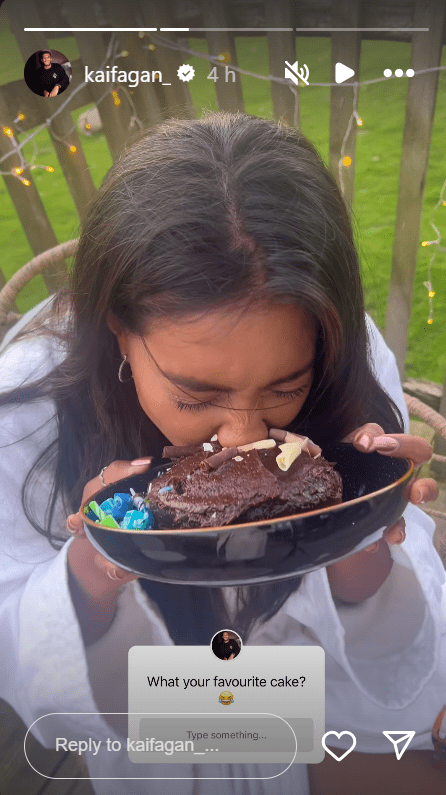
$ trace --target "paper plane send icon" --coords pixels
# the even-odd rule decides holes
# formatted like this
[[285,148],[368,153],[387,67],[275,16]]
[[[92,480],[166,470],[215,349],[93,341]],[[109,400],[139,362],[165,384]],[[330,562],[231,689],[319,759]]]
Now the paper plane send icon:
[[338,61],[335,66],[335,81],[337,84],[341,83],[345,81],[355,74],[355,71]]
[[383,731],[383,733],[393,744],[397,760],[400,760],[416,733],[415,731]]

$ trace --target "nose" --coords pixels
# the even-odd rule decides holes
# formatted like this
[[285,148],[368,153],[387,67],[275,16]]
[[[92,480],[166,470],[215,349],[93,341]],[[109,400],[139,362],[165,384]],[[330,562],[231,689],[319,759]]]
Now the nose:
[[253,410],[251,411],[231,411],[225,420],[217,431],[218,442],[224,447],[233,447],[242,445],[268,438],[268,425],[262,417],[262,412]]

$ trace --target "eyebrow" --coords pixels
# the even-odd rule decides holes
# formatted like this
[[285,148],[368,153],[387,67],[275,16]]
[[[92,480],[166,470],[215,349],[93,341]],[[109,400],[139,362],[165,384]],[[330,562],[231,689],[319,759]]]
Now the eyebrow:
[[[216,392],[229,393],[234,390],[220,385],[210,384],[197,379],[165,372],[161,370],[164,376],[175,385],[188,389],[194,392]],[[314,359],[309,364],[289,375],[279,379],[269,384],[267,388],[291,382],[308,372],[314,366]]]

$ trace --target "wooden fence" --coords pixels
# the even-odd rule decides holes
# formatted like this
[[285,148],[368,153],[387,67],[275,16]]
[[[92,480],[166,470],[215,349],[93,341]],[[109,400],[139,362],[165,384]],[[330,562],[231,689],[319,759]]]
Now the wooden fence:
[[[446,42],[445,5],[434,0],[398,0],[376,8],[356,0],[298,3],[275,0],[234,2],[217,0],[166,1],[161,8],[157,0],[131,0],[125,3],[97,3],[93,6],[85,0],[61,2],[27,0],[26,4],[5,4],[4,8],[23,57],[46,46],[45,33],[24,32],[24,27],[58,26],[65,27],[156,27],[157,45],[153,51],[147,47],[152,33],[141,39],[137,32],[115,33],[120,52],[126,50],[125,69],[175,75],[177,67],[188,57],[180,51],[168,48],[168,44],[187,46],[187,35],[206,39],[210,53],[225,53],[229,66],[237,68],[235,36],[265,36],[268,43],[270,75],[283,80],[270,83],[274,117],[299,125],[296,98],[300,89],[284,82],[284,53],[295,53],[295,36],[325,35],[331,37],[331,77],[334,84],[335,65],[339,60],[355,70],[354,81],[360,81],[361,41],[368,39],[411,42],[411,67],[415,72],[426,70],[409,83],[403,139],[390,287],[388,295],[385,335],[403,377],[419,241],[424,189],[427,171],[442,45]],[[187,83],[175,79],[170,86],[157,81],[141,84],[130,95],[118,84],[83,83],[85,63],[94,71],[110,61],[110,32],[76,32],[75,36],[81,59],[72,63],[73,79],[69,91],[51,100],[51,114],[55,114],[49,129],[59,162],[80,217],[95,190],[70,112],[91,102],[97,105],[104,135],[114,158],[134,132],[130,122],[135,115],[146,125],[171,116],[192,118],[196,115]],[[330,106],[330,165],[338,182],[340,157],[351,157],[352,165],[343,171],[342,188],[348,206],[352,205],[357,124],[349,124],[354,106],[355,85],[348,83],[331,87]],[[56,245],[56,237],[30,173],[25,176],[31,184],[26,188],[13,175],[3,177],[33,252],[37,254]],[[12,129],[19,112],[25,115],[20,128],[26,131],[46,122],[48,108],[21,80],[3,86],[0,91],[0,123]],[[240,82],[215,82],[217,105],[222,110],[245,110]],[[446,379],[444,388],[406,383],[407,388],[446,416]],[[61,282],[59,265],[43,274],[49,293]],[[328,31],[324,28],[392,28],[391,32]],[[0,157],[14,150],[14,141],[0,134]],[[2,168],[20,167],[18,154],[11,154]],[[405,32],[394,28],[429,28],[429,32]],[[183,33],[160,31],[164,27],[187,29]],[[69,146],[76,148],[76,158],[71,157]]]

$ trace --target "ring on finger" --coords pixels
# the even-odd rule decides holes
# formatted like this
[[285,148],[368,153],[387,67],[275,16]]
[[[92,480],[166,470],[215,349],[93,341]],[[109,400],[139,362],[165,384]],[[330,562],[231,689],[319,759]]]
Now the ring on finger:
[[109,578],[113,581],[118,581],[124,579],[125,575],[126,574],[119,574],[117,569],[114,566],[111,570],[107,568],[106,573]]
[[99,476],[102,486],[105,488],[107,485],[104,480],[103,476],[104,470],[109,466],[107,465],[102,468],[100,473]]

